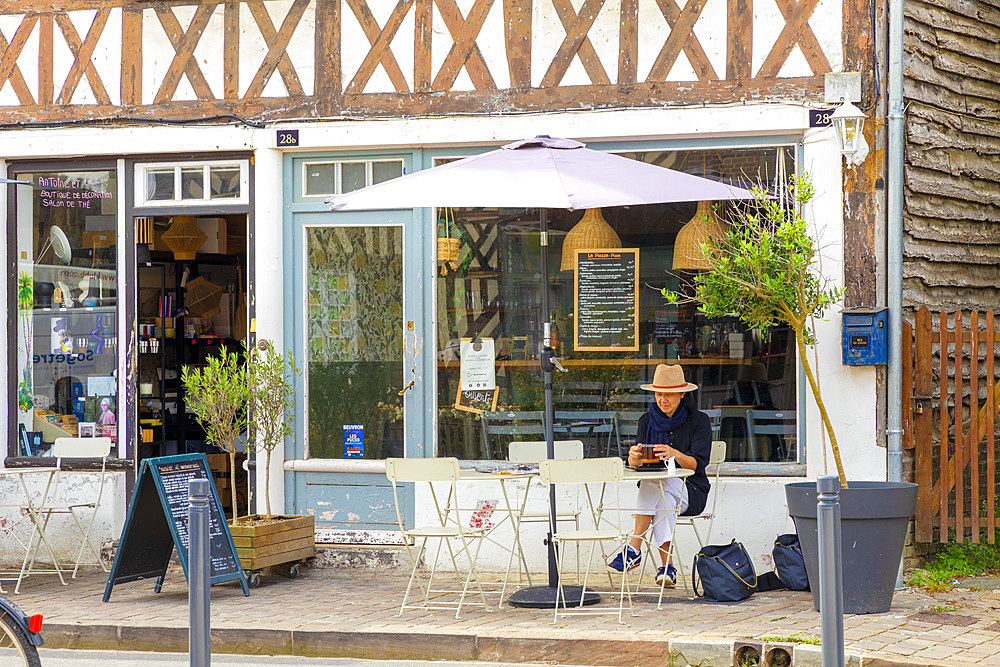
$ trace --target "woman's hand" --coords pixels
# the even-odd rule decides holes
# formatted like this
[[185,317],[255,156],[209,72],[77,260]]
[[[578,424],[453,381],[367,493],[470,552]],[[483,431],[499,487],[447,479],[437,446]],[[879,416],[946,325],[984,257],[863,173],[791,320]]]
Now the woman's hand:
[[632,466],[638,466],[642,464],[641,448],[642,448],[641,443],[637,443],[629,449],[628,456],[628,464]]

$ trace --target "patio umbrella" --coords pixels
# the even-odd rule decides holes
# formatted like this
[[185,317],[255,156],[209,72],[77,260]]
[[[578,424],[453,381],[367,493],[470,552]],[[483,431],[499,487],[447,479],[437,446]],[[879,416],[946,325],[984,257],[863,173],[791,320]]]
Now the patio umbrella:
[[[334,211],[346,211],[427,207],[469,207],[536,208],[541,212],[541,276],[547,277],[547,242],[546,209],[552,208],[572,210],[618,206],[700,201],[751,199],[753,194],[745,189],[612,154],[585,148],[584,143],[569,139],[539,136],[505,145],[498,149],[413,173],[325,200]],[[552,373],[559,364],[550,345],[550,327],[547,289],[542,289],[543,348],[540,360],[545,390],[545,432],[548,458],[554,458]],[[551,607],[558,596],[556,561],[551,531],[556,522],[550,516],[548,587],[532,587],[518,591],[508,600],[514,606]],[[563,587],[567,601],[584,599],[584,604],[596,603],[600,598],[594,593],[582,598],[580,588]],[[550,488],[550,507],[554,507],[555,490]]]
[[333,211],[427,207],[485,207],[581,209],[633,205],[712,200],[750,199],[753,195],[745,189],[612,154],[585,148],[584,144],[570,139],[538,137],[508,144],[498,149],[404,176],[328,199]]

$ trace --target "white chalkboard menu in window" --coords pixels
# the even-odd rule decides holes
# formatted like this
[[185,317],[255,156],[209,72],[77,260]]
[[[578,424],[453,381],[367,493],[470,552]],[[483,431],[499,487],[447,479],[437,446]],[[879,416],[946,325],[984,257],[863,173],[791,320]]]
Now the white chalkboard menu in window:
[[575,315],[574,348],[579,351],[638,351],[638,248],[622,249],[582,249],[577,252],[574,286],[575,302]]

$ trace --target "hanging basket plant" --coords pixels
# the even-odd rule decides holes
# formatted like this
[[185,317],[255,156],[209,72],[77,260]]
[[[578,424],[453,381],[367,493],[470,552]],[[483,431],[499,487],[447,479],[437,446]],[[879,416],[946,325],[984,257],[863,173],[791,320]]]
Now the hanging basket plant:
[[437,259],[441,267],[441,275],[444,276],[458,268],[458,259],[461,249],[461,237],[452,238],[452,234],[460,235],[460,230],[455,229],[453,210],[445,207],[443,218],[438,220]]

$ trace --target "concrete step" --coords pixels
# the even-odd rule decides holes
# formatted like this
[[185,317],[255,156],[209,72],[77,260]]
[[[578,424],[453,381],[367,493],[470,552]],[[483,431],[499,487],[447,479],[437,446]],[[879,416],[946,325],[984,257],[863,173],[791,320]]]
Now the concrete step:
[[384,571],[409,569],[409,562],[405,547],[396,545],[321,544],[316,544],[316,556],[306,562],[305,567],[319,570],[328,569],[370,569]]

